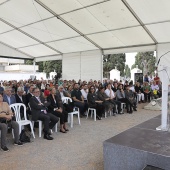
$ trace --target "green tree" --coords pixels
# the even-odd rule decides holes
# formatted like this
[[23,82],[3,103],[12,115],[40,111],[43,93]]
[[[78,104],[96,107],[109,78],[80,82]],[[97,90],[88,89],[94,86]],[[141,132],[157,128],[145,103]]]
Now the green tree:
[[25,60],[25,64],[28,65],[33,65],[33,60]]
[[128,65],[125,65],[125,71],[124,76],[125,74],[126,78],[131,77],[131,71]]
[[53,61],[44,61],[43,64],[43,68],[45,72],[46,74],[47,72],[47,78],[49,75],[49,73],[54,71],[54,70],[58,73],[62,73],[62,60],[55,60]]
[[125,53],[120,53],[122,54],[113,54],[105,55],[103,58],[103,75],[104,77],[108,77],[109,79],[109,74],[110,74],[109,72],[113,69],[115,69],[115,66],[120,72],[120,76],[124,76],[125,62],[126,62]]
[[[39,72],[43,72],[44,68],[43,67],[43,62],[36,62],[35,64],[39,66]],[[33,61],[31,60],[25,60],[25,64],[29,65],[33,65]]]
[[[40,66],[39,67],[39,72],[43,72],[43,70],[46,74],[47,72],[47,78],[49,75],[49,73],[54,71],[54,70],[58,73],[62,73],[62,61],[60,60],[53,60],[55,61],[50,61],[36,62],[36,65]],[[27,60],[26,59],[25,64],[32,65],[33,65],[33,61],[31,60]]]
[[137,64],[138,66],[138,68],[142,70],[144,75],[148,73],[151,74],[155,71],[155,67],[156,59],[154,55],[154,52],[139,52],[135,57],[135,64],[132,65],[131,69],[135,68]]

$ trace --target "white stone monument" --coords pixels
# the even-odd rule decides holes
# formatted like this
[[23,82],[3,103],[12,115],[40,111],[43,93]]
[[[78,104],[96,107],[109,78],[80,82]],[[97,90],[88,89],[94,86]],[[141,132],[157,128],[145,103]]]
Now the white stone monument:
[[55,76],[57,74],[55,70],[53,71],[55,72],[50,72],[50,74],[49,72],[50,76],[51,81]]
[[110,72],[110,79],[112,80],[116,79],[116,80],[120,81],[120,71],[115,68],[116,69],[112,69]]

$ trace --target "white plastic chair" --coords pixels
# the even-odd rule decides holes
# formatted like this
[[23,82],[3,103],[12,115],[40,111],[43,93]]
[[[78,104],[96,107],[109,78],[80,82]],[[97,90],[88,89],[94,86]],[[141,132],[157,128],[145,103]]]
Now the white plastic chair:
[[111,117],[113,113],[112,110],[108,110],[107,112],[105,109],[105,118],[107,118],[107,116],[109,113]]
[[[70,127],[73,128],[73,115],[77,115],[78,117],[78,122],[80,126],[80,119],[79,108],[78,107],[74,107],[73,112],[68,113],[68,123],[70,123]],[[62,103],[65,104],[63,103],[68,104],[70,102],[72,102],[72,99],[69,97],[62,97]]]
[[[22,103],[14,103],[16,104],[11,104],[10,107],[14,112],[16,119],[16,121],[19,125],[19,133],[20,135],[22,126],[26,125],[30,125],[31,131],[32,134],[34,138],[35,138],[35,137],[32,124],[30,120],[27,119],[26,112],[26,106]],[[21,119],[21,115],[20,112],[22,106],[24,111],[24,115],[23,119]]]
[[[42,135],[42,121],[40,120],[36,120],[38,121],[32,121],[32,125],[34,129],[34,123],[37,122],[39,123],[39,137],[43,136]],[[57,132],[57,122],[55,126],[54,129],[55,127],[55,132]],[[31,111],[31,109],[30,104],[28,102],[28,105]],[[52,131],[51,129],[51,133],[54,133]]]
[[[39,137],[43,136],[42,135],[42,121],[38,120],[36,121],[32,121],[32,125],[34,129],[34,122],[38,122],[39,124]],[[31,112],[31,110],[30,103],[28,103],[28,106]]]
[[78,107],[74,107],[73,112],[68,113],[68,123],[70,123],[70,127],[73,128],[73,115],[77,115],[78,119],[79,126],[80,124],[81,126],[80,119],[80,115],[79,108]]
[[96,121],[96,109],[92,108],[88,108],[87,117],[86,118],[87,120],[90,110],[91,112],[91,119],[94,114],[94,121]]
[[72,102],[72,99],[69,97],[62,97],[62,103],[65,104],[63,103],[68,104],[69,101]]
[[123,113],[125,112],[123,111],[126,105],[126,103],[121,103],[122,114]]
[[36,121],[32,121],[32,125],[34,129],[34,123],[37,122],[39,123],[39,137],[43,136],[42,135],[42,121],[38,120]]

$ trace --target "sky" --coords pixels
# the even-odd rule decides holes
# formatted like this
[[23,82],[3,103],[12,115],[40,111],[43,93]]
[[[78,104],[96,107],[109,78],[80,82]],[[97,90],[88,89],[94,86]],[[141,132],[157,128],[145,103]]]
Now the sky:
[[135,63],[135,57],[137,53],[126,53],[126,63],[124,63],[130,67],[131,70],[131,66]]
[[[127,64],[130,68],[131,70],[131,66],[135,63],[135,57],[137,53],[138,52],[133,52],[135,53],[126,53],[126,63],[124,64]],[[155,50],[154,55],[156,58],[156,52]]]

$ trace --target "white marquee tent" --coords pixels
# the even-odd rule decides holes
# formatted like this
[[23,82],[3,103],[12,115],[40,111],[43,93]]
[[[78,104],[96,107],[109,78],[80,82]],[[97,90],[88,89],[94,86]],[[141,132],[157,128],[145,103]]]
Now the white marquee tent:
[[63,60],[63,78],[88,79],[86,78],[98,79],[102,78],[102,54],[146,51],[152,51],[156,50],[159,58],[163,54],[168,53],[162,58],[160,63],[167,64],[170,60],[168,51],[170,51],[170,0],[0,0],[0,56],[2,57],[35,59],[35,61],[54,60]]

